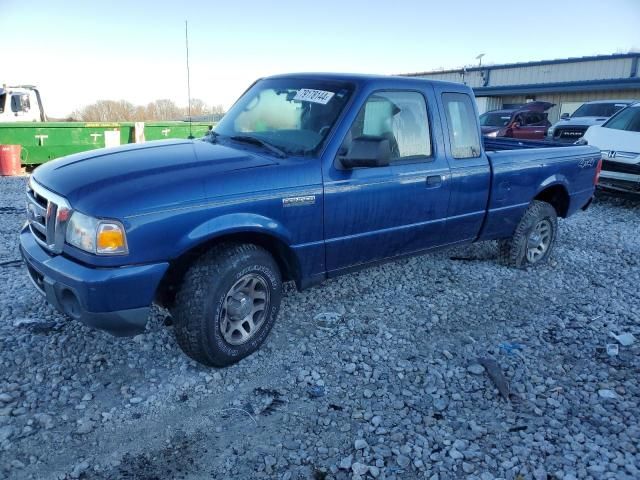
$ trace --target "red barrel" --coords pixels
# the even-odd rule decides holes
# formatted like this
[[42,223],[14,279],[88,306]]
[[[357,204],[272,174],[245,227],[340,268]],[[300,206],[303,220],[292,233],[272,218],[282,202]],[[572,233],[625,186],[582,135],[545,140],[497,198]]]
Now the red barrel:
[[20,157],[21,151],[21,145],[0,145],[0,175],[5,176],[13,176],[21,174],[21,161]]

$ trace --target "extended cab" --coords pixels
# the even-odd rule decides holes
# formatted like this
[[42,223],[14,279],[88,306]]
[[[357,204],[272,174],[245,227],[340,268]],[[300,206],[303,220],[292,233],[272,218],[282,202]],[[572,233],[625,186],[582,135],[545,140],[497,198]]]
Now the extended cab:
[[193,141],[163,141],[83,153],[49,162],[34,171],[27,190],[28,221],[20,234],[21,250],[33,283],[57,309],[90,325],[123,335],[143,332],[153,301],[171,308],[178,343],[189,356],[207,365],[226,366],[255,351],[267,336],[278,314],[283,281],[294,281],[301,289],[338,275],[389,259],[482,240],[500,240],[500,256],[507,265],[522,267],[538,265],[548,259],[557,235],[557,217],[565,218],[588,206],[594,192],[601,153],[594,147],[519,148],[515,140],[483,145],[473,92],[464,85],[409,78],[324,74],[298,74],[264,78],[253,84],[205,139]]

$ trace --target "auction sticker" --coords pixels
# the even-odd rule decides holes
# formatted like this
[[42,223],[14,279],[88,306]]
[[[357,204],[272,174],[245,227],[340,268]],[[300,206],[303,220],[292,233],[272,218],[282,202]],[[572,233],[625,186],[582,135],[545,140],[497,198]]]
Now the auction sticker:
[[310,89],[303,89],[305,88],[299,90],[293,100],[304,101],[326,105],[331,99],[334,95],[334,92],[320,90]]

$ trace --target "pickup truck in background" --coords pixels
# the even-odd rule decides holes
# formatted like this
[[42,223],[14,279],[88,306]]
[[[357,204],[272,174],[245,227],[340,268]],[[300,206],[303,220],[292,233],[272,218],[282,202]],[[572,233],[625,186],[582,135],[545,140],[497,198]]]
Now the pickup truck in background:
[[568,143],[574,143],[582,137],[590,126],[603,124],[605,122],[616,113],[636,101],[633,100],[602,100],[598,101],[587,102],[580,106],[573,114],[569,115],[568,113],[562,114],[561,119],[547,130],[547,139],[550,141]]
[[548,102],[538,101],[533,101],[515,109],[507,109],[490,111],[480,115],[480,122],[482,134],[488,137],[507,137],[520,139],[539,140],[543,140],[551,124],[548,119],[547,111],[556,104]]
[[528,148],[513,140],[482,141],[473,91],[464,85],[413,78],[326,74],[295,74],[264,78],[253,84],[205,139],[192,141],[169,140],[76,154],[44,164],[33,172],[26,192],[28,221],[20,233],[21,251],[34,286],[60,311],[87,324],[121,335],[142,333],[153,301],[171,309],[177,341],[186,354],[205,365],[226,366],[259,349],[275,322],[281,300],[282,282],[294,281],[300,290],[338,275],[395,258],[478,241],[499,240],[500,257],[506,265],[522,268],[541,264],[549,257],[557,237],[557,217],[565,218],[590,205],[598,175],[601,151],[591,146]]
[[636,103],[620,111],[601,126],[593,126],[588,129],[583,138],[578,141],[579,144],[595,146],[601,150],[603,160],[602,170],[598,187],[602,189],[640,195],[640,103]]

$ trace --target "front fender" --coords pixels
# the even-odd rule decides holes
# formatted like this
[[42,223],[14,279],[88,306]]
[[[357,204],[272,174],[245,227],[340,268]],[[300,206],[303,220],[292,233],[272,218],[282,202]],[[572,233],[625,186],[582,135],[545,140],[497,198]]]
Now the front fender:
[[276,238],[287,246],[292,244],[292,237],[290,231],[279,222],[267,217],[261,215],[248,213],[233,213],[220,216],[210,219],[194,228],[182,237],[176,246],[178,257],[192,249],[219,237],[239,233],[248,233],[253,232],[268,235]]

